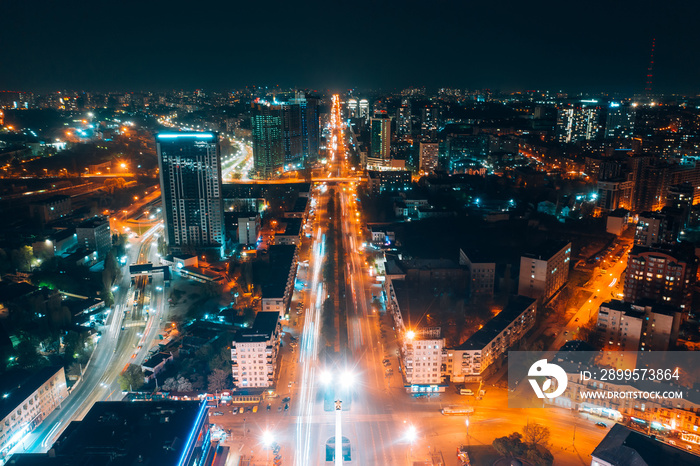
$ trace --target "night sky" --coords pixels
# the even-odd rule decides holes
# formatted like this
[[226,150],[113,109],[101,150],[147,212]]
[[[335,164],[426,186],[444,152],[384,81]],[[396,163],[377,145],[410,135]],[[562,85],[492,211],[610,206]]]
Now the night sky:
[[697,94],[700,90],[700,33],[698,29],[700,2],[690,1],[482,1],[317,1],[301,2],[270,0],[238,2],[125,0],[120,2],[32,1],[5,1],[0,8],[0,89],[42,91],[60,89],[112,90],[223,89],[252,85],[285,86],[334,90],[375,87],[398,89],[409,86],[487,88],[506,90],[539,89],[592,92],[607,91],[627,94],[643,92],[652,38],[657,38],[653,91]]

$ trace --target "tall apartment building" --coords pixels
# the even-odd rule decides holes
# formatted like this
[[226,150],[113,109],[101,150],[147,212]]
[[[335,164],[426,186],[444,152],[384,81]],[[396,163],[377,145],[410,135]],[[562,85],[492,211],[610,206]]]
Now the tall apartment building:
[[348,114],[348,118],[357,118],[359,113],[358,112],[358,102],[356,98],[350,98],[347,102]]
[[96,252],[99,259],[104,259],[112,246],[112,239],[109,220],[106,217],[96,216],[80,223],[76,228],[77,242],[78,246]]
[[607,110],[605,129],[605,137],[610,139],[621,138],[631,138],[634,134],[634,125],[636,113],[636,108],[630,105],[625,105],[615,102],[611,102]]
[[260,235],[261,223],[260,214],[256,212],[250,212],[248,213],[242,213],[237,215],[238,219],[237,227],[238,239],[239,244],[248,245],[255,245]]
[[170,247],[179,250],[188,247],[207,249],[218,249],[221,255],[225,242],[225,231],[223,214],[222,181],[219,147],[217,134],[210,132],[165,132],[156,135],[156,146],[158,158],[166,241]]
[[0,383],[0,391],[3,395],[0,401],[0,451],[3,457],[9,450],[20,442],[27,434],[31,432],[68,397],[64,368],[60,366],[49,366],[32,375],[22,372],[11,371],[4,373]]
[[256,176],[265,179],[270,178],[277,174],[281,174],[285,160],[285,150],[283,142],[282,119],[282,112],[280,106],[267,103],[258,103],[253,105],[252,127],[253,166]]
[[624,285],[624,301],[630,303],[637,303],[646,300],[653,303],[665,304],[689,311],[692,295],[692,286],[695,281],[698,264],[698,259],[692,246],[688,242],[670,245],[661,245],[654,247],[634,246],[628,256],[627,270]]
[[239,389],[246,388],[266,388],[274,385],[276,364],[276,360],[279,350],[281,325],[279,320],[280,316],[279,312],[273,312],[259,311],[251,328],[239,330],[232,342],[231,351],[233,382],[235,387]]
[[369,111],[369,103],[367,99],[361,99],[359,102],[359,112],[358,117],[362,119],[366,120],[368,119],[370,114]]
[[434,172],[438,168],[439,148],[439,143],[433,142],[421,141],[419,144],[419,167],[420,171],[429,174]]
[[389,166],[391,157],[390,147],[391,137],[391,121],[386,114],[378,114],[370,120],[370,153],[368,156],[368,165],[378,167]]
[[597,138],[600,130],[599,120],[600,116],[600,109],[593,101],[591,106],[585,103],[568,106],[560,109],[558,113],[557,126],[557,138],[560,143],[574,143],[586,140],[592,140]]
[[555,243],[543,246],[536,252],[521,256],[518,291],[519,295],[542,300],[544,302],[553,296],[568,280],[571,252],[571,243]]

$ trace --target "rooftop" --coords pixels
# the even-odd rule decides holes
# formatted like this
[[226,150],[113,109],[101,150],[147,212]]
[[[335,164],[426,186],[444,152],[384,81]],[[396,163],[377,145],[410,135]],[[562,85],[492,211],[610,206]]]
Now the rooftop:
[[532,249],[529,253],[523,254],[523,257],[536,258],[540,260],[548,260],[568,245],[570,246],[570,242],[562,241],[554,241],[550,242],[546,242],[537,247]]
[[619,466],[640,466],[670,464],[677,466],[695,466],[700,465],[700,457],[666,444],[651,437],[629,429],[619,424],[615,424],[593,452],[592,456],[605,462]]
[[206,427],[206,403],[197,401],[169,401],[96,402],[82,421],[71,423],[66,430],[54,444],[55,458],[50,458],[46,455],[15,455],[10,462],[13,466],[48,465],[130,466],[135,464],[152,465],[178,465],[185,452],[192,447],[191,443],[203,422]]
[[78,225],[77,228],[83,228],[81,229],[90,228],[96,228],[101,226],[105,224],[109,225],[109,220],[104,217],[96,216],[85,220]]
[[238,332],[235,338],[235,342],[261,342],[270,340],[272,338],[276,331],[279,320],[279,312],[259,311],[256,316],[253,324],[250,329],[243,329]]
[[481,350],[495,338],[517,318],[522,313],[537,301],[534,299],[522,296],[518,296],[511,299],[507,306],[497,315],[487,322],[484,326],[456,348],[456,350]]
[[2,398],[0,398],[0,419],[3,419],[23,402],[43,384],[48,380],[55,376],[58,372],[63,370],[62,366],[48,366],[33,374],[23,370],[12,370],[4,373],[0,379],[0,393],[2,393]]

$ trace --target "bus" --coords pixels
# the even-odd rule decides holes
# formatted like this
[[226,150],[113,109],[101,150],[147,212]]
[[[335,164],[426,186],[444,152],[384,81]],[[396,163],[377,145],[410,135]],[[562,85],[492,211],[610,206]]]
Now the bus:
[[474,408],[470,407],[454,406],[448,406],[441,409],[441,413],[444,415],[466,415],[470,414],[474,412]]

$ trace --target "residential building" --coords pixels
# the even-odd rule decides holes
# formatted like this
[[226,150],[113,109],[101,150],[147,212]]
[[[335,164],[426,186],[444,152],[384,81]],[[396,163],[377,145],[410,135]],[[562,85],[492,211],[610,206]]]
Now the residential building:
[[658,243],[673,243],[679,240],[680,234],[684,229],[687,216],[684,211],[670,207],[664,207],[661,211],[645,212],[639,214],[635,232],[635,244],[640,246],[651,247]]
[[367,120],[369,117],[369,103],[367,99],[361,99],[359,102],[359,118],[362,119]]
[[350,98],[347,102],[348,114],[348,118],[357,118],[359,113],[358,112],[358,102],[356,98]]
[[285,160],[285,150],[283,140],[281,106],[264,103],[253,104],[252,127],[253,165],[255,174],[262,179],[268,179],[281,173]]
[[368,170],[368,187],[371,193],[375,195],[387,192],[397,192],[406,191],[410,189],[412,185],[411,171],[401,170]]
[[605,137],[610,139],[621,138],[626,139],[631,138],[634,134],[634,124],[636,113],[636,107],[627,104],[623,105],[616,102],[611,102],[607,110],[605,129]]
[[272,312],[260,311],[256,316],[251,329],[242,329],[237,332],[231,345],[231,351],[233,382],[236,389],[249,388],[265,388],[275,385],[275,371],[277,364],[277,356],[279,351],[281,326],[280,319],[280,313],[276,311]]
[[31,432],[68,397],[68,393],[64,369],[62,366],[48,366],[33,374],[18,370],[12,370],[5,372],[0,380],[0,391],[3,395],[0,401],[0,415],[2,419],[0,423],[0,459],[5,458],[9,451]]
[[465,251],[465,248],[460,248],[459,253],[459,264],[466,267],[468,275],[468,288],[470,296],[474,297],[481,296],[492,297],[494,293],[496,270],[496,262],[488,259],[482,254],[475,250]]
[[385,114],[379,113],[370,119],[370,153],[367,159],[368,168],[386,167],[390,165],[391,155],[390,147],[391,141],[391,119]]
[[284,226],[284,231],[276,234],[274,240],[276,245],[295,245],[300,244],[301,240],[302,222],[301,218],[289,218],[281,222]]
[[599,122],[601,110],[596,101],[587,102],[583,102],[573,105],[569,105],[563,108],[559,109],[557,123],[557,138],[560,143],[575,143],[580,141],[597,139],[600,130],[600,126]]
[[522,296],[518,296],[510,300],[506,307],[463,343],[447,351],[446,371],[451,377],[451,382],[480,382],[499,368],[497,363],[510,347],[516,344],[534,326],[537,306],[535,299]]
[[634,189],[634,181],[622,178],[607,180],[598,180],[597,185],[596,210],[598,213],[605,212],[610,212],[619,209],[632,209]]
[[247,213],[240,213],[236,215],[238,219],[237,226],[237,235],[239,244],[250,246],[256,244],[260,236],[261,228],[261,223],[260,214],[256,212],[251,212]]
[[384,291],[387,298],[387,310],[393,318],[395,328],[400,337],[399,351],[401,362],[401,367],[406,383],[405,388],[407,392],[415,394],[444,392],[446,386],[444,382],[444,373],[445,369],[443,360],[445,343],[440,326],[427,326],[422,318],[432,300],[432,294],[427,294],[417,287],[410,287],[402,280],[393,280],[389,278],[385,280],[385,286]]
[[295,280],[297,267],[297,255],[296,246],[292,245],[273,245],[268,247],[268,260],[269,258],[267,278],[261,286],[262,296],[262,311],[276,312],[284,316],[288,311]]
[[597,321],[597,327],[603,334],[603,342],[605,350],[616,351],[667,351],[676,343],[682,318],[682,314],[678,308],[656,304],[646,306],[617,300],[612,300],[600,305]]
[[7,464],[14,466],[51,466],[135,464],[192,466],[204,464],[210,454],[211,440],[207,401],[194,401],[153,400],[141,401],[96,402],[81,421],[72,421],[46,454],[17,454]]
[[613,211],[607,216],[606,223],[606,232],[619,236],[626,230],[629,224],[629,219],[630,211],[625,209],[618,209]]
[[110,227],[110,223],[108,219],[104,217],[98,217],[96,216],[80,223],[76,228],[77,241],[78,247],[88,250],[96,252],[99,260],[103,260],[112,247],[112,237]]
[[309,202],[309,198],[300,196],[297,199],[292,209],[284,212],[284,218],[294,218],[303,219],[306,213]]
[[428,174],[432,173],[438,168],[439,146],[438,142],[433,142],[421,141],[419,144],[419,168],[421,172]]
[[628,256],[627,270],[624,285],[624,302],[636,303],[646,299],[654,303],[665,304],[689,311],[692,297],[692,287],[695,281],[698,264],[698,259],[692,246],[686,242],[672,245],[658,245],[654,247],[634,246]]
[[156,135],[156,145],[160,176],[162,205],[165,227],[165,239],[167,244],[177,252],[187,248],[215,250],[222,254],[225,241],[223,210],[221,165],[217,133],[207,132],[164,132]]
[[548,301],[568,280],[571,254],[571,243],[554,242],[541,246],[538,251],[521,256],[518,290],[519,295],[540,299],[544,302]]

